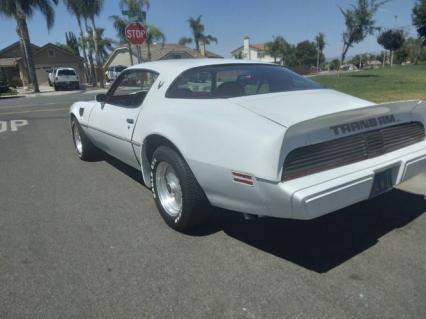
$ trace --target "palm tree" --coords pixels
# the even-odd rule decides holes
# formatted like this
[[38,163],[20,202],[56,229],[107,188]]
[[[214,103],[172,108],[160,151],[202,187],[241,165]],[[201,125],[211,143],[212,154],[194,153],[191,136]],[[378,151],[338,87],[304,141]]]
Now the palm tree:
[[160,41],[163,47],[166,39],[165,35],[160,29],[155,26],[152,25],[147,27],[147,36],[145,42],[147,49],[148,61],[151,61],[151,49],[150,49],[152,45],[153,44]]
[[217,45],[218,41],[217,38],[211,35],[203,35],[201,39],[201,40],[203,47],[203,51],[205,54],[206,50],[205,46],[211,44],[211,42],[215,42]]
[[280,55],[281,49],[282,51],[283,41],[284,40],[282,37],[278,36],[279,37],[274,37],[272,41],[266,43],[265,48],[266,53],[270,55],[274,59],[274,63],[277,63],[277,59]]
[[110,38],[104,37],[104,33],[105,29],[103,28],[98,28],[97,31],[98,47],[100,52],[101,62],[103,65],[110,53],[110,52],[114,50],[114,46],[113,45],[114,41]]
[[293,46],[286,41],[282,36],[277,36],[273,38],[273,41],[266,43],[266,52],[271,56],[274,58],[274,63],[277,63],[277,58],[280,58],[280,63],[283,65],[290,65],[295,62],[294,61],[294,46]]
[[92,29],[90,28],[88,24],[88,20],[86,16],[83,16],[83,20],[85,28],[85,33],[83,36],[81,41],[87,43],[88,53],[88,59],[91,71],[91,79],[92,85],[96,87],[97,85],[97,76],[93,59],[93,47],[94,49],[93,36]]
[[87,81],[93,77],[90,73],[88,58],[86,50],[86,40],[84,36],[84,35],[81,18],[82,20],[83,1],[81,0],[64,0],[64,2],[69,12],[73,15],[74,15],[77,21],[80,33],[80,41],[81,49],[82,51],[85,64],[86,78]]
[[53,4],[57,4],[59,0],[0,0],[0,14],[12,18],[16,20],[18,35],[23,46],[24,50],[24,58],[28,67],[29,77],[33,87],[33,92],[39,92],[39,88],[36,75],[30,39],[27,23],[27,17],[31,17],[37,9],[42,13],[46,21],[48,30],[54,25],[54,13]]
[[204,34],[205,30],[205,26],[201,23],[202,15],[200,15],[196,18],[190,17],[187,21],[189,24],[192,33],[194,44],[195,42],[195,48],[200,51],[200,43],[203,43],[204,49],[204,53],[205,51],[205,46],[207,43],[207,45],[213,42],[217,43],[219,41],[214,36],[210,35],[206,35]]
[[178,42],[179,45],[187,46],[185,45],[190,44],[193,42],[193,39],[189,37],[181,37],[179,41]]
[[102,0],[83,0],[82,3],[83,4],[82,8],[82,12],[85,19],[91,21],[91,31],[92,42],[94,45],[96,62],[97,66],[100,71],[100,78],[99,80],[101,89],[105,87],[104,76],[103,68],[101,62],[101,56],[98,44],[99,43],[98,34],[96,31],[97,29],[95,21],[95,17],[99,16],[99,15],[102,10],[104,1]]
[[[124,18],[117,15],[113,15],[109,17],[113,21],[113,25],[117,32],[117,35],[121,43],[127,43],[131,65],[134,64],[133,60],[133,56],[130,41],[129,43],[125,35],[125,29],[127,25],[130,21]],[[142,16],[143,9],[146,8],[147,11],[150,6],[150,0],[120,0],[120,9],[123,10],[135,12],[138,16]]]
[[323,55],[323,52],[326,45],[324,32],[323,34],[321,31],[316,37],[315,39],[317,44],[317,72],[319,72],[320,59]]
[[66,48],[75,55],[80,57],[79,44],[79,42],[77,38],[73,32],[66,32],[65,37],[66,35]]
[[113,25],[115,29],[117,32],[117,36],[119,39],[119,43],[121,44],[126,43],[128,47],[128,49],[130,60],[131,65],[133,65],[134,64],[132,51],[130,42],[129,42],[125,36],[125,30],[126,26],[128,23],[128,21],[117,15],[114,15],[109,17],[111,18],[109,19],[113,20]]

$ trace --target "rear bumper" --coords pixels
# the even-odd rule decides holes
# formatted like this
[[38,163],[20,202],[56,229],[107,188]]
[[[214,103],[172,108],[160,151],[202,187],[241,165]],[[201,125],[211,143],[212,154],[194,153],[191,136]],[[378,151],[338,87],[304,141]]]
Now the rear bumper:
[[315,218],[370,198],[371,191],[375,174],[384,170],[391,168],[393,173],[393,182],[395,186],[426,171],[426,142],[422,142],[400,150],[372,159],[312,175],[281,183],[273,183],[257,179],[256,187],[259,197],[264,201],[265,213],[258,214],[285,218],[302,219],[306,220]]
[[72,81],[68,82],[57,82],[54,84],[58,87],[72,88],[81,86],[79,85],[81,84],[77,81]]

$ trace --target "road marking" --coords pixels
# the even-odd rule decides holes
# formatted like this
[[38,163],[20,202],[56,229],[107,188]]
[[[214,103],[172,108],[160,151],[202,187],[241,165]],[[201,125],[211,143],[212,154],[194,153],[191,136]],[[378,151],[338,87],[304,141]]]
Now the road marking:
[[[10,130],[13,132],[17,132],[20,127],[28,125],[28,120],[10,120]],[[6,132],[8,130],[8,126],[7,121],[0,121],[0,133]]]
[[34,107],[40,107],[48,105],[52,105],[59,104],[55,102],[53,103],[49,103],[37,104],[23,105],[1,106],[0,105],[0,109],[4,109],[17,108]]
[[12,120],[10,121],[11,131],[14,132],[18,130],[18,127],[20,127],[28,125],[28,121],[26,120]]
[[28,113],[45,112],[49,112],[60,111],[69,110],[69,107],[65,108],[57,108],[53,109],[37,110],[22,111],[18,112],[0,112],[0,116],[5,115],[21,114]]

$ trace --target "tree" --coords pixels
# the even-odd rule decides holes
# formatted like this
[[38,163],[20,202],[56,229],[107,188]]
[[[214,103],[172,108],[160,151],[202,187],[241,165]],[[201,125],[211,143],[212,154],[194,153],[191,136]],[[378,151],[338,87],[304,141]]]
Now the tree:
[[290,66],[295,64],[295,48],[289,43],[281,36],[273,37],[273,41],[267,42],[265,46],[265,50],[267,54],[274,58],[274,63],[278,63],[278,58],[279,60],[280,64]]
[[390,0],[357,0],[357,4],[352,6],[346,10],[339,8],[344,17],[346,28],[342,35],[343,47],[341,58],[341,65],[343,65],[348,51],[353,45],[359,43],[365,39],[368,35],[372,35],[378,29],[375,25],[374,17],[380,7]]
[[102,10],[104,1],[102,0],[82,0],[83,4],[82,8],[82,12],[85,19],[91,21],[91,41],[94,46],[95,55],[97,67],[98,67],[100,76],[99,83],[100,81],[100,87],[103,88],[105,87],[104,75],[102,63],[101,54],[99,47],[99,43],[98,34],[96,31],[97,29],[95,21],[95,17],[99,16],[99,15]]
[[333,59],[329,64],[330,71],[331,70],[338,70],[340,67],[340,60],[338,59]]
[[179,45],[181,45],[185,46],[192,43],[193,41],[193,39],[189,37],[181,37],[178,42]]
[[164,46],[165,40],[166,39],[165,35],[160,29],[155,26],[152,25],[147,27],[147,36],[145,40],[145,43],[147,47],[148,61],[151,61],[151,46],[156,42],[161,42],[161,45]]
[[413,9],[412,14],[413,23],[417,29],[417,31],[419,35],[423,41],[423,44],[426,45],[426,0],[417,0],[417,1]]
[[[113,21],[113,25],[117,32],[117,35],[121,43],[126,43],[128,47],[130,62],[132,66],[134,64],[133,57],[132,49],[131,48],[131,43],[127,39],[125,35],[125,29],[127,25],[130,21],[124,18],[117,15],[109,16]],[[150,6],[150,0],[120,0],[119,6],[121,10],[129,11],[133,12],[138,16],[142,16],[144,9],[148,10]]]
[[217,43],[219,41],[214,36],[205,34],[205,26],[201,23],[202,15],[200,15],[196,18],[190,17],[187,21],[190,27],[195,45],[195,48],[200,51],[200,44],[202,44],[204,48],[204,53],[205,51],[205,45],[209,45],[212,41],[213,42]]
[[387,50],[389,50],[391,55],[391,68],[393,65],[394,52],[399,49],[403,46],[405,40],[405,36],[403,30],[396,30],[398,29],[392,30],[392,29],[384,32],[380,34],[377,40],[377,42]]
[[39,92],[39,88],[37,79],[35,69],[30,39],[27,23],[27,18],[33,16],[35,10],[39,10],[46,20],[48,30],[50,30],[54,23],[54,15],[53,4],[57,4],[59,0],[0,0],[0,14],[10,18],[14,18],[16,20],[17,28],[17,32],[24,50],[24,59],[28,68],[29,77],[33,87],[33,92]]
[[423,46],[423,40],[420,38],[415,38],[409,37],[411,38],[406,39],[402,48],[399,50],[395,52],[398,58],[403,57],[405,57],[405,60],[409,60],[411,63],[416,64],[421,60],[422,54],[424,52],[426,52],[425,48],[421,47]]
[[84,34],[82,26],[82,12],[83,4],[82,0],[64,0],[66,6],[69,12],[76,18],[80,33],[80,40],[79,38],[80,45],[83,55],[83,57],[85,64],[86,81],[89,82],[92,77],[90,73],[89,64],[89,62],[86,49],[87,47],[87,42],[85,36],[84,38]]
[[283,37],[279,36],[273,38],[273,41],[267,42],[265,45],[265,50],[267,54],[271,56],[274,60],[274,63],[277,63],[277,58],[281,55],[281,51],[284,39]]
[[110,52],[114,50],[113,42],[115,42],[111,39],[106,37],[104,37],[104,33],[105,29],[103,28],[98,28],[97,30],[97,34],[98,48],[100,53],[101,63],[104,64],[110,53]]
[[318,52],[316,43],[307,40],[297,44],[295,49],[296,61],[297,65],[310,67],[316,65]]
[[325,60],[324,54],[323,53],[326,45],[324,32],[323,34],[321,32],[316,36],[315,40],[317,47],[317,72],[319,72],[320,68],[320,66]]
[[73,32],[68,32],[65,34],[66,38],[66,46],[67,46],[69,51],[75,55],[78,56],[80,56],[79,47],[79,42],[77,38]]

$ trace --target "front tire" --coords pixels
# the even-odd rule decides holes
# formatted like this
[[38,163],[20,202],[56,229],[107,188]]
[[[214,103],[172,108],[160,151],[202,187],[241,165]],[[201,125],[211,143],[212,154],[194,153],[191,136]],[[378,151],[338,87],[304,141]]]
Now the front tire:
[[88,138],[75,117],[72,117],[71,122],[72,135],[74,147],[78,157],[82,160],[86,161],[90,161],[96,159],[99,153],[98,149],[96,148]]
[[158,209],[165,222],[172,228],[181,232],[186,232],[206,222],[211,215],[212,209],[201,187],[196,180],[188,165],[180,155],[170,147],[162,146],[155,150],[152,158],[151,167],[151,184],[153,195]]

